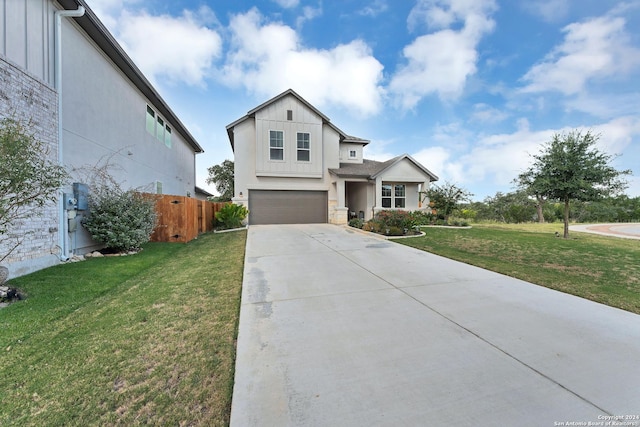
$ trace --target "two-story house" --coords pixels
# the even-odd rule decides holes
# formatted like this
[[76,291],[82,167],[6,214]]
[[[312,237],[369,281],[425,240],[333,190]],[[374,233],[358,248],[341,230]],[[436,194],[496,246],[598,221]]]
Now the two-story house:
[[427,190],[431,182],[439,178],[406,153],[384,162],[364,159],[364,148],[370,141],[348,135],[336,126],[323,114],[294,91],[290,89],[251,110],[243,117],[228,125],[227,130],[235,158],[235,192],[233,202],[248,206],[250,224],[321,223],[346,224],[351,217],[358,217],[368,221],[378,211],[385,209],[417,210],[423,208],[420,193]]
[[[61,194],[74,194],[73,180],[82,179],[73,170],[107,162],[113,165],[112,175],[125,188],[140,188],[148,192],[186,196],[197,193],[195,182],[195,156],[204,150],[83,0],[8,0],[0,3],[0,117],[13,117],[28,123],[30,131],[49,146],[52,160],[64,166],[72,174],[72,179],[58,194],[58,204],[47,205],[40,216],[15,224],[12,233],[25,237],[22,244],[2,263],[8,264],[13,277],[58,263],[74,253],[83,254],[97,245],[76,220],[77,228],[70,227],[68,208]],[[10,249],[0,244],[0,257]],[[80,217],[88,212],[79,210]]]

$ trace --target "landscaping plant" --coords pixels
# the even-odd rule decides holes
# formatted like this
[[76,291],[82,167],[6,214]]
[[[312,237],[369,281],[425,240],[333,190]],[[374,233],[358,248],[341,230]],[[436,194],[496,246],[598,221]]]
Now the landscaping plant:
[[9,230],[19,222],[41,214],[43,208],[46,204],[57,200],[58,190],[66,180],[68,176],[65,169],[52,160],[50,146],[39,140],[29,131],[29,124],[24,124],[14,118],[2,118],[0,122],[0,262],[8,256],[25,238],[24,234],[16,236],[8,236]]
[[157,221],[157,214],[155,208],[156,199],[152,196],[140,193],[134,190],[121,191],[118,187],[104,187],[93,189],[89,196],[89,215],[83,219],[82,224],[89,232],[94,240],[103,244],[108,248],[118,251],[136,250],[149,241]]
[[215,221],[219,229],[227,229],[238,228],[242,226],[242,223],[246,218],[249,212],[243,205],[229,203],[221,208],[223,209],[215,213]]

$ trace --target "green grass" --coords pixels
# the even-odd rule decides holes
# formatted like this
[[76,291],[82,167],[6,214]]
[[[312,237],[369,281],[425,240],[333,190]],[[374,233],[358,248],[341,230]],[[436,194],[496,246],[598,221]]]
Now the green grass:
[[473,229],[435,228],[425,228],[426,236],[418,238],[399,240],[400,243],[547,287],[640,314],[640,241],[572,232],[569,239],[555,237],[554,232],[562,233],[562,224],[521,224],[517,225],[495,224],[473,224]]
[[28,298],[0,311],[0,425],[40,426],[47,425],[227,425],[229,420],[246,232],[204,235],[189,244],[161,243],[148,244],[142,252],[134,256],[92,259],[79,263],[61,265],[10,281],[10,285],[23,289]]

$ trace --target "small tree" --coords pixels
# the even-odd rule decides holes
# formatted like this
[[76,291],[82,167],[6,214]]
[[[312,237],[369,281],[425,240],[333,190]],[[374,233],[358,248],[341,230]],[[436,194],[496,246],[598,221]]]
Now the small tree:
[[206,181],[208,185],[214,183],[217,191],[221,194],[214,200],[221,202],[231,201],[234,195],[234,162],[228,159],[223,161],[220,165],[215,165],[208,168],[209,175]]
[[532,156],[534,163],[516,179],[521,183],[534,185],[536,191],[540,196],[561,201],[564,205],[564,238],[569,238],[569,216],[570,202],[575,200],[584,201],[596,200],[602,197],[617,194],[626,188],[627,184],[620,176],[632,173],[628,170],[619,171],[609,165],[614,156],[604,154],[594,147],[600,135],[594,135],[590,132],[584,133],[575,130],[566,134],[554,134],[551,141],[543,145],[541,153]]
[[432,206],[436,209],[438,213],[444,216],[444,219],[448,221],[450,216],[461,203],[469,201],[473,194],[464,189],[459,187],[454,184],[447,182],[439,186],[435,185],[431,186],[427,191],[422,193],[424,197],[429,199]]
[[[47,202],[56,202],[58,195],[57,190],[62,186],[68,177],[66,170],[55,162],[50,159],[51,150],[49,146],[35,137],[28,129],[29,123],[25,125],[13,118],[2,118],[0,122],[0,246],[10,239],[4,237],[12,225],[17,221],[41,215],[42,209]],[[22,241],[25,236],[21,236],[4,255],[0,253],[0,261],[6,258]]]

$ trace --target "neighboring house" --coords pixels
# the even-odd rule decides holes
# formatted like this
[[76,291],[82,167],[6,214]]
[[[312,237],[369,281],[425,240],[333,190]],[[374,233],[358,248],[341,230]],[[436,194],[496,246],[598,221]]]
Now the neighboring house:
[[363,149],[370,141],[348,135],[330,122],[328,118],[294,91],[290,89],[251,110],[243,117],[226,127],[235,157],[235,192],[233,202],[249,207],[249,224],[300,223],[323,223],[346,224],[351,216],[368,220],[377,212],[384,209],[418,210],[423,208],[420,193],[428,189],[430,183],[439,178],[410,156],[405,154],[383,162],[363,159]]
[[199,199],[200,200],[210,200],[208,199],[215,196],[215,195],[200,187],[196,186],[195,189],[195,198]]
[[[185,196],[195,193],[195,155],[204,151],[194,138],[83,0],[5,0],[0,8],[0,117],[12,116],[32,123],[33,133],[52,148],[53,158],[69,170],[74,180],[81,179],[72,170],[107,162],[113,165],[112,174],[124,188],[140,188],[150,192]],[[69,221],[64,198],[59,196],[59,204],[46,207],[43,216],[16,225],[16,233],[28,234],[28,239],[4,263],[9,265],[13,276],[55,264],[75,253],[83,254],[97,246],[76,219]],[[70,182],[61,192],[77,196]],[[77,225],[77,231],[68,230],[70,225]],[[79,209],[79,218],[87,212]]]

